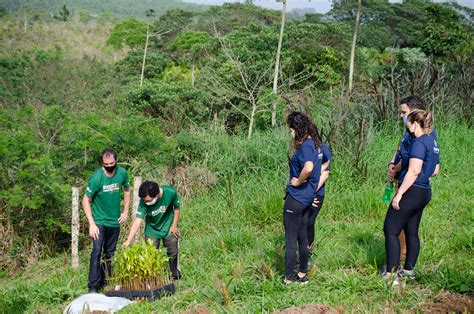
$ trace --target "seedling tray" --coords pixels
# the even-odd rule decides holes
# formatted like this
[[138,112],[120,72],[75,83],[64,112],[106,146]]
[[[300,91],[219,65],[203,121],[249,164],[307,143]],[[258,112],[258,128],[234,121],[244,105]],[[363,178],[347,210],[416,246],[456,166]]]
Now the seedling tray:
[[175,291],[175,287],[173,283],[169,284],[154,290],[116,290],[106,291],[104,295],[111,297],[122,297],[126,298],[130,300],[139,299],[147,299],[151,301],[156,299],[160,299],[163,296],[172,295]]

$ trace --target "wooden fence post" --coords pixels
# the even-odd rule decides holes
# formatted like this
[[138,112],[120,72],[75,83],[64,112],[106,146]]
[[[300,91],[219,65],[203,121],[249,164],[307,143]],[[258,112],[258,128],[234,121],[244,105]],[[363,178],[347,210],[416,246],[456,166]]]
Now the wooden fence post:
[[72,187],[72,208],[71,231],[71,241],[72,263],[72,268],[76,270],[79,266],[78,250],[79,230],[79,187]]
[[[139,188],[142,182],[142,177],[138,176],[134,176],[133,187],[133,200],[132,209],[133,207],[132,222],[134,218],[135,220],[136,213],[139,205],[140,199],[138,194]],[[140,228],[137,233],[136,233],[134,242],[136,242],[140,239],[141,231],[142,233],[142,229],[140,226]]]

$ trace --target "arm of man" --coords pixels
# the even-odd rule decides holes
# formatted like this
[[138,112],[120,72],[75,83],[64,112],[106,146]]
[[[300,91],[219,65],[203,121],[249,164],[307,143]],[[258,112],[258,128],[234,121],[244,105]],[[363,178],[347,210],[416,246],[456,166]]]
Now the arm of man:
[[405,177],[402,184],[398,190],[392,202],[393,209],[400,210],[399,203],[403,195],[413,184],[416,180],[418,176],[421,171],[423,163],[423,160],[416,158],[410,158],[409,163],[409,168]]
[[123,243],[122,247],[126,248],[127,247],[132,243],[134,239],[136,234],[138,231],[143,220],[144,219],[139,218],[135,218],[132,224],[131,228],[127,237],[127,240]]
[[290,184],[296,187],[304,183],[312,173],[314,167],[314,163],[310,161],[306,161],[308,162],[305,162],[304,166],[298,178],[294,177],[292,177],[291,182]]
[[91,204],[92,200],[89,196],[85,195],[82,202],[85,215],[89,223],[89,235],[93,240],[97,240],[99,238],[100,232],[94,221],[93,217],[92,216],[92,211]]
[[120,217],[119,218],[119,223],[122,224],[126,222],[128,218],[128,216],[130,204],[131,195],[130,188],[124,188],[124,209]]
[[178,228],[178,224],[180,215],[180,208],[178,207],[174,207],[174,216],[172,225],[170,229],[170,234],[172,234],[177,237],[181,236]]
[[395,166],[395,160],[398,153],[398,148],[397,150],[394,154],[391,160],[389,161],[387,171],[387,176],[390,180],[394,180],[393,179],[396,173]]

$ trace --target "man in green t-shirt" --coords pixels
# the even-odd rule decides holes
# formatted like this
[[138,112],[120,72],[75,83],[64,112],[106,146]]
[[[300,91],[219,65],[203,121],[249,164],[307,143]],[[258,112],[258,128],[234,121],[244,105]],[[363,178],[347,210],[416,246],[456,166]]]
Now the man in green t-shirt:
[[[88,282],[88,286],[89,292],[98,292],[105,284],[105,271],[111,276],[111,259],[115,251],[120,229],[120,225],[126,222],[128,215],[130,200],[130,184],[127,171],[123,168],[117,165],[116,153],[112,149],[108,148],[103,151],[101,158],[103,167],[99,168],[89,177],[87,186],[83,200],[83,206],[86,217],[89,223],[89,235],[93,240],[93,247],[90,259]],[[124,190],[124,211],[120,213],[121,190]]]
[[180,213],[180,199],[175,188],[170,186],[159,186],[156,182],[146,181],[140,185],[139,192],[140,202],[137,210],[136,217],[132,225],[127,239],[123,245],[125,247],[129,246],[140,227],[142,221],[145,219],[145,239],[151,238],[158,249],[162,240],[167,250],[167,254],[170,259],[169,265],[172,276],[175,280],[180,278],[180,271],[178,253],[178,239],[180,235],[178,224]]

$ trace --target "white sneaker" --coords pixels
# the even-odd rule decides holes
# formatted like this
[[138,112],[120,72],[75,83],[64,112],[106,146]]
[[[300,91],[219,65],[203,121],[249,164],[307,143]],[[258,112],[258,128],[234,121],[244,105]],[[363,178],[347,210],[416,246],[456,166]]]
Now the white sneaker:
[[416,276],[414,271],[413,270],[409,270],[401,269],[397,274],[397,276],[403,278],[407,278],[411,280],[414,280]]
[[387,285],[392,286],[398,286],[399,284],[399,276],[398,278],[397,274],[387,274],[385,277],[385,278]]

